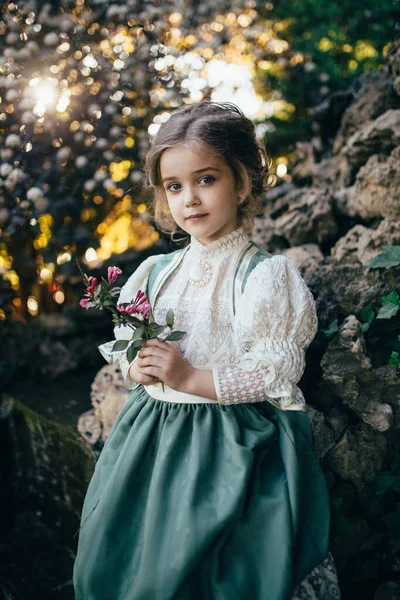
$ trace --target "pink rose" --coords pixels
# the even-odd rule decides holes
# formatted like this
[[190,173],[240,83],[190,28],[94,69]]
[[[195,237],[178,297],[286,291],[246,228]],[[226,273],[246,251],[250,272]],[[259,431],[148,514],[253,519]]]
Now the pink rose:
[[144,318],[146,319],[150,317],[150,313],[151,307],[149,303],[143,303],[137,307],[137,312],[143,315]]
[[94,277],[92,277],[86,289],[87,294],[92,295],[94,294],[95,289],[97,285],[97,279]]
[[90,298],[82,298],[79,303],[82,308],[87,308],[88,303],[90,302]]
[[134,302],[137,304],[142,303],[140,302],[146,301],[146,297],[143,291],[139,289],[136,295]]
[[113,266],[115,267],[108,267],[108,282],[110,285],[115,282],[118,277],[118,276],[122,274],[122,270],[120,268]]
[[125,310],[126,314],[135,314],[139,312],[137,305],[133,303],[128,306],[127,306]]

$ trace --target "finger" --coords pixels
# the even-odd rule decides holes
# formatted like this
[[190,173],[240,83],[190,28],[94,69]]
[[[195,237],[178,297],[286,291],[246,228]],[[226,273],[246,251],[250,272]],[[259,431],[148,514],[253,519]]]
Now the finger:
[[141,369],[142,368],[150,366],[156,366],[160,368],[164,366],[165,366],[165,361],[162,357],[151,355],[150,355],[143,358],[139,358],[138,361],[138,365]]
[[162,371],[159,367],[153,366],[147,366],[142,369],[142,374],[154,377],[158,379],[161,379],[161,375]]
[[142,358],[150,356],[157,356],[160,358],[162,358],[164,354],[162,350],[161,351],[158,347],[155,347],[151,348],[145,348],[141,349],[138,353],[138,358]]
[[160,340],[153,338],[155,339],[150,339],[145,342],[144,347],[157,347],[164,350],[169,347],[169,344],[165,341]]

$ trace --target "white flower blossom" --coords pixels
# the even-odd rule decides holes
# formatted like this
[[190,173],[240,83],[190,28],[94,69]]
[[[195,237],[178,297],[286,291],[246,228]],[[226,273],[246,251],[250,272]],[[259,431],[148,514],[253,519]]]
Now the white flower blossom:
[[36,201],[38,198],[43,197],[43,192],[41,188],[37,187],[32,187],[27,191],[26,195],[28,199],[29,200]]
[[11,173],[13,168],[11,164],[7,163],[3,163],[0,167],[0,176],[2,177],[6,177]]
[[84,189],[89,192],[93,191],[94,187],[95,189],[96,184],[95,180],[91,179],[89,180],[87,180],[84,184]]
[[0,208],[0,225],[4,225],[7,221],[9,216],[9,210],[6,208]]
[[43,43],[47,46],[54,46],[58,44],[60,40],[59,36],[58,34],[54,32],[49,32],[51,33],[46,34],[43,39]]
[[17,147],[21,145],[21,141],[20,137],[16,134],[11,134],[7,136],[5,141],[5,145],[11,147]]
[[76,166],[79,168],[83,168],[88,164],[88,160],[87,157],[82,155],[83,156],[78,156],[75,161]]

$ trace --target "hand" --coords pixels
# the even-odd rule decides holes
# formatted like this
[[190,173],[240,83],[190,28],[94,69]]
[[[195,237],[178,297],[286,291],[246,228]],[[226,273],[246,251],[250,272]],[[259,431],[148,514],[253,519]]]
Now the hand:
[[193,369],[184,359],[179,349],[170,343],[156,339],[146,340],[145,346],[138,352],[138,357],[137,361],[140,372],[145,375],[157,378],[171,388],[177,391],[184,387],[187,381],[191,376]]
[[157,377],[150,376],[145,374],[138,364],[138,359],[135,359],[131,365],[128,372],[129,377],[134,381],[143,385],[155,385],[158,381]]

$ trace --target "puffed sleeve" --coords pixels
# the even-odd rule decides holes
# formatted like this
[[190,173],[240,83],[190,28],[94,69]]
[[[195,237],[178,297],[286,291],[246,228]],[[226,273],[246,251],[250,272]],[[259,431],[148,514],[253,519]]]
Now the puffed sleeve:
[[306,410],[304,397],[297,383],[301,378],[305,368],[305,351],[317,333],[318,322],[314,298],[296,267],[284,255],[276,255],[259,263],[252,271],[247,279],[244,291],[237,305],[233,326],[236,338],[243,353],[236,365],[217,365],[212,368],[218,403],[229,404],[248,402],[268,401],[283,410]]
[[[120,367],[121,371],[126,387],[132,390],[141,385],[134,381],[129,377],[128,372],[131,365],[135,361],[129,362],[126,357],[126,350],[114,352],[112,352],[112,348],[116,340],[131,340],[134,330],[127,326],[118,326],[114,328],[114,339],[98,346],[99,351],[108,363],[118,363]],[[131,301],[135,298],[138,290],[145,291],[149,274],[151,269],[164,254],[150,256],[141,263],[134,273],[130,276],[125,284],[121,289],[117,302],[117,304]]]

